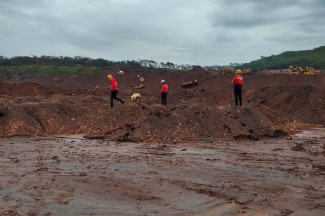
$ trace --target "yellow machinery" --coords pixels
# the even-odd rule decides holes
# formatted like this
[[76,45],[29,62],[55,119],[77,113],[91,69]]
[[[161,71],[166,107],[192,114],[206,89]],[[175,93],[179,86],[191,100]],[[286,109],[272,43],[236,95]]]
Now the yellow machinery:
[[225,67],[222,72],[222,74],[228,74],[229,73],[234,74],[235,73],[235,69],[229,67]]
[[289,73],[288,74],[305,75],[314,75],[314,68],[310,67],[306,67],[304,68],[300,66],[292,65],[290,65],[288,69],[285,70]]
[[305,70],[303,72],[304,75],[314,75],[314,68],[310,67],[305,67]]

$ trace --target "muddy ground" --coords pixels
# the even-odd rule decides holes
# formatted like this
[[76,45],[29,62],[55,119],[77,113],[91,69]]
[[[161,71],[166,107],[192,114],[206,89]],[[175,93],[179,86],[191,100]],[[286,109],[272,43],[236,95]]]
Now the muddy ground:
[[[298,76],[283,74],[262,74],[244,75],[243,100],[243,107],[235,109],[231,76],[214,72],[209,72],[196,68],[196,70],[185,72],[157,72],[143,71],[139,74],[132,72],[119,75],[113,71],[103,71],[97,74],[10,74],[10,82],[0,82],[0,137],[27,136],[35,136],[57,134],[87,134],[87,137],[104,138],[115,141],[121,141],[140,142],[144,141],[173,143],[206,139],[248,139],[257,140],[261,138],[285,136],[297,124],[303,123],[325,125],[325,75],[305,76]],[[115,75],[120,88],[118,96],[127,102],[123,105],[116,100],[113,110],[109,106],[109,91],[106,90],[108,83],[106,76],[109,72]],[[160,104],[160,79],[166,79],[170,89],[166,107]],[[199,85],[189,89],[182,88],[180,83],[198,79]],[[136,103],[130,100],[130,96],[136,92],[142,93],[142,103]],[[134,89],[140,82],[139,77],[144,77],[144,89]]]
[[[186,72],[175,72],[123,69],[126,73],[118,75],[119,68],[104,70],[97,74],[50,74],[2,73],[0,87],[0,215],[325,215],[325,196],[324,175],[325,75],[299,76],[284,74],[244,74],[243,107],[235,108],[231,82],[232,76],[211,70],[207,72],[198,67]],[[115,101],[114,108],[109,108],[109,91],[105,90],[108,85],[106,77],[109,72],[116,77],[120,88],[118,96],[125,100],[125,105]],[[166,79],[170,89],[166,106],[160,105],[160,79]],[[180,83],[198,79],[199,85],[192,88],[182,88]],[[142,93],[142,101],[137,103],[130,100],[130,96],[136,92]],[[296,134],[301,125],[310,125],[305,132]],[[141,83],[146,86],[142,89],[133,88]],[[138,77],[144,77],[145,81],[141,82]]]
[[262,141],[239,141],[225,140],[221,142],[191,142],[174,144],[158,143],[142,143],[118,142],[103,140],[89,140],[75,136],[56,138],[51,137],[1,139],[0,144],[0,215],[145,215],[302,215],[325,215],[325,187],[324,183],[325,171],[325,128],[308,130],[284,139],[270,139]]

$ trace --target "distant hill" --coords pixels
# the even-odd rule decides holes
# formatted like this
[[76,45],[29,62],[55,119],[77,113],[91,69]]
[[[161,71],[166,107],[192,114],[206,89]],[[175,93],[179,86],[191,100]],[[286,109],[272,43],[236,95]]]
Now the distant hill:
[[298,65],[304,67],[310,66],[316,69],[325,69],[325,46],[321,46],[312,50],[296,51],[287,51],[282,53],[278,55],[273,55],[269,57],[261,57],[261,59],[253,61],[249,63],[242,64],[241,67],[245,68],[266,69],[282,69],[287,68],[291,65]]

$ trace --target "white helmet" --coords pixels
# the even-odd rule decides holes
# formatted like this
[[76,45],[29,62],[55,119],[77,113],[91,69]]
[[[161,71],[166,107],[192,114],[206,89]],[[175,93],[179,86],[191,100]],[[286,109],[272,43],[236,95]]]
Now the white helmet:
[[162,79],[161,82],[162,84],[165,83],[165,80]]

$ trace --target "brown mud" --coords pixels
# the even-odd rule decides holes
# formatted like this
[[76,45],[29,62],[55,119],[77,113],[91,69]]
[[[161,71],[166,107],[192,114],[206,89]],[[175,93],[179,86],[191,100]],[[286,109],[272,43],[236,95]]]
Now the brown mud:
[[225,140],[221,142],[191,142],[174,144],[117,142],[104,140],[87,140],[81,136],[59,137],[19,138],[1,139],[0,144],[0,215],[188,215],[325,215],[325,187],[324,183],[325,171],[325,128],[319,128],[301,132],[289,138],[271,139],[264,141],[237,141]]
[[[0,215],[325,215],[325,165],[324,161],[325,151],[325,75],[305,76],[290,76],[286,74],[260,74],[244,75],[243,106],[235,108],[231,76],[195,68],[188,72],[169,72],[127,71],[122,75],[116,75],[121,68],[94,74],[3,74],[11,78],[0,84]],[[120,89],[118,94],[126,103],[114,102],[114,108],[109,108],[109,94],[106,77],[109,72],[116,76]],[[160,79],[166,79],[170,89],[165,107],[160,104]],[[185,90],[180,83],[198,79],[198,86]],[[142,93],[141,103],[131,101],[130,96],[136,92]],[[140,82],[138,77],[144,77],[144,89],[134,89]]]
[[[243,107],[238,108],[234,107],[233,89],[231,83],[231,77],[223,74],[215,74],[197,69],[186,73],[158,72],[126,73],[122,75],[116,75],[120,88],[118,96],[127,102],[123,105],[114,100],[114,109],[109,107],[109,93],[106,89],[108,84],[106,76],[109,71],[96,74],[21,74],[11,75],[12,82],[0,82],[0,137],[29,136],[38,136],[58,134],[87,134],[87,138],[104,138],[116,141],[145,142],[174,142],[192,141],[206,139],[247,139],[256,140],[267,137],[277,137],[286,135],[293,128],[287,127],[299,124],[312,124],[325,125],[325,75],[321,74],[316,76],[290,76],[286,74],[269,75],[265,74],[244,75],[243,100]],[[166,79],[170,89],[166,106],[160,105],[160,79]],[[180,86],[182,82],[195,79],[199,81],[199,85],[193,88],[185,89]],[[130,95],[138,91],[142,96],[142,103],[137,103],[130,100]],[[132,88],[140,83],[138,75],[144,78],[145,88],[141,89]],[[96,85],[100,86],[95,90]]]

